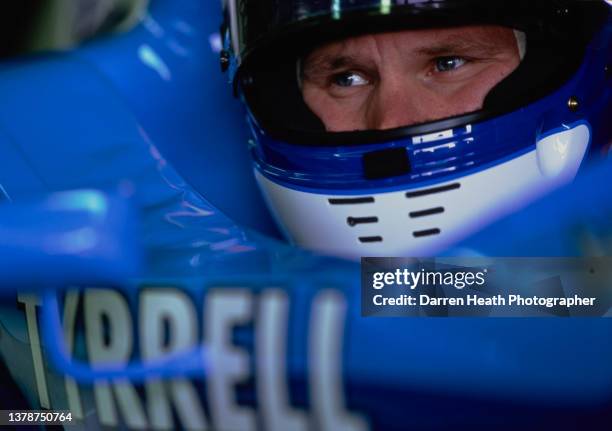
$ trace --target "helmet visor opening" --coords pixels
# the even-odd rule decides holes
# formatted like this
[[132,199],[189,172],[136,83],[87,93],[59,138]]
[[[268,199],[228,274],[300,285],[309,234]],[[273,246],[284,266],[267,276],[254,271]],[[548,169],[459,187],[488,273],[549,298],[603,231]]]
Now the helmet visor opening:
[[315,48],[299,60],[298,81],[304,103],[322,123],[327,132],[345,132],[369,130],[389,130],[443,119],[480,110],[489,91],[516,69],[522,60],[518,40],[524,40],[521,33],[506,27],[480,25],[450,28],[411,30],[362,35],[331,42]]
[[247,51],[238,75],[239,83],[253,119],[269,134],[291,143],[315,145],[370,142],[415,131],[434,131],[439,128],[456,126],[512,111],[548,94],[568,80],[579,66],[595,20],[587,13],[572,16],[573,34],[562,30],[569,16],[556,16],[557,9],[543,10],[535,17],[520,15],[526,12],[520,10],[497,19],[489,12],[458,14],[456,9],[439,9],[415,13],[378,14],[358,11],[339,20],[317,18],[320,28],[301,21],[295,27],[284,27],[284,36],[260,41],[260,48]]

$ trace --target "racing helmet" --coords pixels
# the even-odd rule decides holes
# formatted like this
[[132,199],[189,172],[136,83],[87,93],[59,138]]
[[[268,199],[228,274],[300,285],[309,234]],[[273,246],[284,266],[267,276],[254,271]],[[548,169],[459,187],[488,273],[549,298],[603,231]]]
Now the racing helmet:
[[[235,94],[245,103],[251,136],[248,144],[254,163],[254,173],[264,198],[282,231],[291,242],[315,251],[351,257],[385,255],[429,255],[441,250],[504,215],[522,208],[538,196],[573,179],[587,160],[606,153],[611,137],[610,64],[612,60],[610,6],[606,1],[590,0],[495,1],[471,0],[225,0],[221,68],[227,71]],[[326,123],[305,96],[306,63],[318,49],[339,42],[341,52],[347,40],[365,35],[467,29],[478,25],[512,30],[519,58],[517,65],[487,92],[480,105],[430,119],[385,127],[356,127],[338,130]],[[455,62],[454,52],[431,53],[434,62]],[[344,76],[344,84],[359,78]]]

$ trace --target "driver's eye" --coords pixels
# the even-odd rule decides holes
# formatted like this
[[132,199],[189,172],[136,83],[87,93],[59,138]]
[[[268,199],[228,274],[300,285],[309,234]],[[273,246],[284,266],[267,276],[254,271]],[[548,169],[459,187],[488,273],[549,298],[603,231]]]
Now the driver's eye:
[[340,87],[350,87],[361,86],[369,84],[368,80],[359,74],[354,72],[344,72],[336,74],[332,78],[332,83]]
[[467,60],[461,57],[455,56],[448,56],[444,57],[440,57],[435,59],[435,68],[437,72],[449,72],[457,69],[461,67],[467,63]]

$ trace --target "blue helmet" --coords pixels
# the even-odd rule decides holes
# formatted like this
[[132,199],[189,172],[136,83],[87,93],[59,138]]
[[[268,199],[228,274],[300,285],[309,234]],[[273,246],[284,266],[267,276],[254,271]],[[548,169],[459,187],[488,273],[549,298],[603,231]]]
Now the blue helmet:
[[[494,2],[478,0],[309,0],[225,0],[221,66],[228,71],[235,92],[246,105],[251,136],[249,143],[257,182],[277,223],[290,241],[316,251],[353,257],[377,255],[426,255],[438,252],[503,215],[523,207],[542,193],[572,180],[588,157],[605,154],[611,138],[610,65],[612,60],[610,6],[606,1],[549,0],[534,2],[517,0]],[[363,35],[410,31],[461,29],[471,26],[495,26],[513,31],[520,59],[516,67],[492,86],[480,104],[433,118],[385,127],[358,127],[336,130],[328,124],[304,97],[305,63],[316,49]],[[456,61],[451,52],[436,57],[436,61]]]

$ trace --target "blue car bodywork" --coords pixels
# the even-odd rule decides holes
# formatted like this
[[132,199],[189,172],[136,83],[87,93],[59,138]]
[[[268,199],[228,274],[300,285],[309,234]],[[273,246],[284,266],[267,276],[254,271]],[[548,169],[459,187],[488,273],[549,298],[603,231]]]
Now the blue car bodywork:
[[[103,267],[86,267],[92,277],[70,279],[90,288],[58,288],[58,282],[43,283],[29,291],[12,289],[21,281],[17,273],[3,279],[0,300],[0,353],[13,385],[3,390],[5,401],[21,392],[30,408],[69,410],[88,429],[103,425],[139,429],[177,427],[209,429],[463,429],[527,429],[588,427],[611,419],[612,392],[612,323],[606,319],[400,319],[360,317],[359,264],[303,251],[280,241],[253,181],[240,110],[218,70],[216,29],[219,5],[187,0],[153,2],[147,18],[129,33],[95,41],[75,51],[13,60],[0,64],[0,196],[5,213],[23,211],[25,227],[49,208],[21,203],[68,190],[101,190],[101,202],[117,202],[107,196],[122,196],[137,214],[122,214],[114,226],[133,229],[117,235],[116,246],[127,254],[115,257],[120,270],[107,275]],[[612,247],[612,192],[609,187],[591,187],[611,177],[611,163],[594,167],[575,182],[509,219],[500,221],[447,253],[465,250],[496,256],[609,254]],[[26,262],[25,269],[51,280],[58,261],[35,261],[9,253],[8,241],[0,239],[0,258],[14,266]],[[191,362],[157,363],[161,354],[192,349]],[[58,372],[62,346],[87,366],[68,363]],[[50,223],[50,230],[62,227],[61,217]],[[91,191],[73,195],[82,201]],[[163,308],[172,303],[176,313]],[[105,275],[117,286],[109,287]]]

